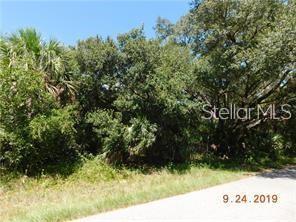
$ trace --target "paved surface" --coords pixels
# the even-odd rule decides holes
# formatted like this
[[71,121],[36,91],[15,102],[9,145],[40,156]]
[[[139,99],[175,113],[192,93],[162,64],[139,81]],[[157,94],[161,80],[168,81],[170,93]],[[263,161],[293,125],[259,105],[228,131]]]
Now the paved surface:
[[[266,173],[256,176],[202,190],[155,201],[109,212],[100,214],[77,220],[81,222],[178,222],[230,222],[234,221],[243,222],[255,221],[262,222],[296,222],[296,166],[280,170]],[[264,203],[253,203],[255,194],[264,195],[278,195],[278,203],[267,203],[267,197]],[[247,203],[235,203],[235,195],[246,195],[247,199]],[[229,195],[229,203],[223,203],[223,195]]]

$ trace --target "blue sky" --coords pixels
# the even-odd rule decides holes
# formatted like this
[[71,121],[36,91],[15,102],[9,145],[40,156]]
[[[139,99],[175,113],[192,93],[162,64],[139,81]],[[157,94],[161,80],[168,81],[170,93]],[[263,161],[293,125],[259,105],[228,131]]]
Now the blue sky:
[[104,37],[108,36],[115,37],[120,33],[126,32],[135,27],[138,27],[144,24],[145,32],[148,37],[153,37],[155,33],[153,29],[158,16],[166,18],[173,22],[177,21],[179,17],[185,14],[190,9],[189,0],[141,0],[137,1],[133,0],[90,0],[86,1],[80,0],[65,0],[61,1],[39,0],[30,1],[12,0],[0,0],[0,29],[1,34],[9,33],[24,27],[34,27],[40,32],[45,39],[55,38],[66,44],[74,44],[79,39],[84,39],[90,36],[98,35]]

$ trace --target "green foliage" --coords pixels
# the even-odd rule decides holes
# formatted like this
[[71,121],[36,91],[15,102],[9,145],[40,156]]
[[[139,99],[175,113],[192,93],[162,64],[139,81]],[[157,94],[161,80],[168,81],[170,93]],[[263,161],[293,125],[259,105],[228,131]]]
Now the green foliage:
[[[1,58],[0,75],[0,127],[1,131],[0,140],[0,164],[11,169],[15,169],[32,173],[38,171],[43,167],[63,161],[75,155],[73,151],[75,140],[74,120],[75,118],[73,109],[68,107],[64,108],[60,107],[60,100],[56,100],[56,95],[51,93],[48,87],[49,75],[53,73],[58,74],[56,65],[62,61],[58,58],[59,61],[54,61],[55,53],[62,53],[62,51],[56,51],[59,46],[55,42],[51,41],[47,45],[43,45],[40,41],[40,37],[35,30],[27,29],[29,30],[21,30],[16,34],[11,35],[10,37],[1,39],[1,47],[0,54]],[[52,83],[53,78],[49,79]],[[53,62],[57,62],[54,66]]]
[[132,159],[141,157],[145,152],[149,152],[155,140],[155,133],[157,130],[155,124],[150,124],[146,119],[140,118],[133,118],[128,126],[122,123],[122,117],[120,113],[115,113],[109,110],[101,110],[89,114],[87,120],[88,123],[92,124],[93,129],[96,135],[101,152],[113,162],[125,162]]
[[124,126],[121,122],[121,117],[120,113],[114,113],[111,111],[98,111],[91,113],[88,115],[87,122],[92,124],[94,128],[94,129],[95,134],[96,132],[97,138],[102,145],[102,149],[103,153],[110,154],[120,152],[118,153],[125,152],[125,150],[126,146],[125,141],[125,130]]
[[197,110],[198,102],[190,100],[187,90],[190,86],[193,72],[193,58],[190,53],[189,49],[181,47],[171,42],[163,46],[157,40],[144,40],[141,32],[136,33],[135,29],[133,32],[120,37],[119,42],[122,51],[127,59],[123,76],[120,80],[121,84],[120,93],[114,104],[117,109],[122,111],[124,115],[124,121],[127,122],[134,116],[145,116],[146,119],[157,126],[156,140],[152,147],[151,152],[145,154],[148,160],[153,162],[157,161],[162,162],[179,160],[183,159],[186,152],[192,144],[188,144],[187,132],[197,128],[193,125],[198,119],[189,117]]
[[75,83],[71,79],[72,74],[69,70],[69,65],[66,61],[67,55],[68,54],[58,41],[52,39],[48,42],[43,42],[39,33],[34,29],[29,28],[27,29],[22,29],[8,36],[1,37],[0,42],[0,49],[1,67],[6,68],[14,68],[26,71],[32,71],[37,72],[43,75],[45,88],[50,93],[55,97],[55,99],[60,101],[64,98],[74,97]]
[[65,136],[72,135],[75,131],[73,117],[73,107],[66,107],[62,109],[52,109],[50,115],[47,116],[43,115],[39,115],[34,118],[30,123],[30,125],[29,125],[32,138],[37,140],[44,141],[49,141],[54,139],[50,137],[55,137],[56,135],[54,134],[62,134]]
[[25,138],[24,140],[22,135],[21,135],[17,133],[9,132],[3,130],[0,134],[0,162],[2,166],[11,170],[12,169],[16,169],[18,168],[24,171],[28,169],[28,168],[26,164],[31,161],[33,161],[33,158],[31,158],[30,154],[34,153],[35,149],[32,144],[28,143]]
[[[194,59],[188,48],[181,47],[172,42],[163,45],[157,40],[147,40],[143,33],[143,29],[135,29],[128,33],[118,36],[117,44],[110,40],[104,41],[98,38],[91,38],[78,44],[78,59],[82,73],[82,86],[78,96],[82,109],[82,134],[87,138],[91,136],[92,140],[82,141],[87,150],[97,153],[117,153],[119,159],[130,161],[135,156],[140,156],[148,161],[171,161],[175,159],[181,159],[181,153],[192,146],[188,138],[195,128],[196,118],[190,118],[191,114],[197,111],[198,102],[190,100],[189,95],[186,90],[190,88],[193,71],[193,63]],[[143,128],[132,133],[126,129],[132,129]],[[92,130],[91,124],[97,128]],[[101,111],[93,112],[98,109],[107,111]],[[97,140],[92,139],[98,136]],[[132,134],[135,138],[130,138]],[[112,159],[116,159],[113,155]]]
[[[275,159],[282,155],[295,155],[295,20],[295,1],[260,0],[244,1],[233,1],[197,0],[192,2],[192,9],[175,24],[165,19],[159,18],[156,25],[157,38],[153,39],[146,38],[142,27],[118,36],[116,40],[93,37],[79,41],[75,47],[65,47],[55,40],[43,41],[39,33],[33,29],[22,29],[17,32],[0,38],[0,164],[11,169],[34,171],[43,167],[50,167],[73,158],[81,154],[103,155],[111,162],[122,163],[156,163],[181,162],[186,160],[197,151],[212,152],[223,156],[253,160],[260,156]],[[246,120],[233,119],[229,120],[217,119],[206,121],[202,119],[202,105],[220,108],[235,104],[242,108],[267,107],[272,103],[278,105],[285,103],[291,104],[292,119],[283,121],[270,121],[264,115]]]
[[21,165],[24,158],[28,158],[30,153],[34,153],[35,148],[32,143],[29,142],[29,130],[28,125],[37,113],[44,112],[54,104],[51,98],[43,89],[43,80],[41,74],[36,72],[14,69],[1,70],[0,95],[0,119],[2,132],[0,136],[1,137],[0,142],[1,163],[9,167],[13,167]]
[[[197,57],[194,85],[200,99],[211,107],[223,108],[233,104],[243,108],[255,108],[259,105],[266,107],[271,104],[280,104],[291,103],[293,98],[289,85],[295,77],[295,1],[284,2],[275,0],[267,1],[218,1],[212,0],[200,1],[193,1],[191,11],[172,27],[174,31],[168,38],[180,44],[188,44]],[[247,138],[257,141],[258,134],[254,133],[251,139],[248,132],[253,127],[262,128],[258,131],[265,129],[264,123],[271,128],[266,117],[261,116],[259,120],[252,118],[244,121],[236,120],[214,120],[214,127],[210,134],[210,142],[218,145],[221,153],[236,156],[245,152],[244,144],[248,143]],[[252,146],[246,148],[252,149]]]
[[67,159],[75,156],[75,149],[78,148],[76,144],[75,138],[76,134],[75,123],[76,116],[74,107],[70,106],[62,108],[58,109],[53,109],[46,115],[42,114],[35,117],[29,124],[30,134],[34,146],[38,147],[37,154],[36,154],[42,161],[47,163],[54,162],[61,162]]
[[33,71],[27,71],[20,69],[10,68],[12,69],[2,69],[0,73],[0,80],[1,78],[0,87],[0,117],[1,125],[8,129],[12,131],[17,130],[21,127],[25,126],[36,114],[40,112],[44,112],[54,106],[53,98],[44,90],[44,84],[42,76],[39,72]]
[[62,161],[69,156],[71,148],[74,148],[75,134],[73,108],[69,107],[59,108],[55,102],[53,97],[47,92],[44,86],[44,82],[41,74],[33,71],[27,71],[11,68],[1,72],[0,95],[0,117],[1,125],[0,144],[1,164],[10,168],[32,171],[38,170],[37,166],[41,166],[46,167],[47,164]]
[[126,138],[130,155],[145,155],[145,153],[150,152],[150,148],[151,148],[156,139],[157,125],[155,124],[151,124],[147,119],[143,118],[134,118],[130,121],[131,125],[127,128],[127,133]]
[[80,77],[79,79],[81,86],[78,93],[78,99],[82,108],[85,113],[91,110],[95,110],[97,106],[98,107],[109,108],[116,95],[117,88],[116,79],[120,73],[119,69],[121,65],[121,56],[119,53],[115,44],[112,40],[108,39],[105,41],[99,38],[90,38],[86,40],[78,42],[76,53],[76,57],[79,67]]

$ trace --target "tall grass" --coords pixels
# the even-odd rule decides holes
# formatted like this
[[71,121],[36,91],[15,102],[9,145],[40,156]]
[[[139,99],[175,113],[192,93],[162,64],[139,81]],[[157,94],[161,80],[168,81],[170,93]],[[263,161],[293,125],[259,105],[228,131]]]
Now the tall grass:
[[200,189],[241,178],[246,175],[245,171],[236,170],[212,169],[206,165],[198,165],[190,164],[170,167],[143,169],[131,169],[111,167],[97,158],[93,159],[87,160],[75,168],[72,173],[67,176],[57,175],[41,175],[38,177],[30,178],[25,176],[7,175],[2,175],[0,185],[0,217],[2,222],[11,221],[39,221],[62,221],[77,218],[96,213],[162,198],[169,196]]

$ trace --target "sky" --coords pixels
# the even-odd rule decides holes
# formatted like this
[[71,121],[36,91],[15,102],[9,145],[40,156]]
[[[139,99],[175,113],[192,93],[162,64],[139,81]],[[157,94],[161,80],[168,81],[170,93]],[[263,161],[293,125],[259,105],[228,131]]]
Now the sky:
[[64,0],[60,1],[40,0],[0,0],[0,34],[4,35],[25,27],[32,27],[37,29],[42,35],[45,40],[54,38],[62,42],[67,45],[74,45],[79,40],[98,35],[104,37],[110,36],[114,38],[119,34],[127,32],[133,28],[139,27],[143,24],[147,37],[153,37],[155,34],[154,27],[158,16],[169,19],[170,21],[175,22],[182,16],[186,14],[190,8],[189,4],[189,0],[100,0]]

